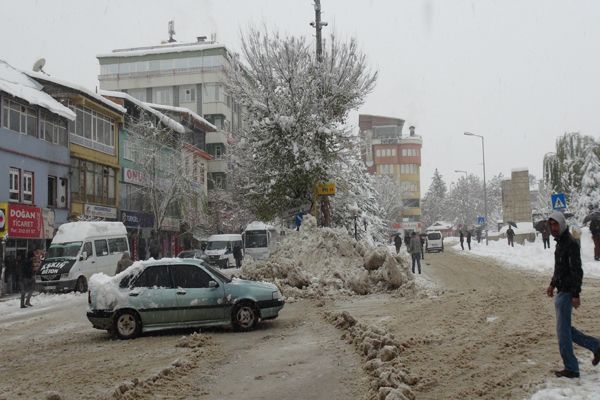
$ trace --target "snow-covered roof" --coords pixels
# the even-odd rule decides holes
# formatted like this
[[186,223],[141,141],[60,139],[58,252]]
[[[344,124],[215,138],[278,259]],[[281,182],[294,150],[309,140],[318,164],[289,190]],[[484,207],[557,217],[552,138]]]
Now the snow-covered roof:
[[226,48],[223,44],[209,43],[200,43],[196,44],[188,43],[180,43],[178,42],[174,44],[170,43],[144,48],[118,49],[114,50],[110,53],[99,54],[95,57],[100,58],[123,57],[130,57],[152,55],[156,54],[175,53],[197,51],[219,48]]
[[214,131],[217,131],[217,127],[209,122],[205,119],[196,113],[186,108],[182,107],[178,107],[159,104],[151,103],[145,103],[146,105],[155,109],[187,114],[189,115],[198,122],[205,125]]
[[427,228],[426,227],[426,231],[435,230],[446,230],[454,228],[452,227],[454,226],[450,223],[442,221],[436,221],[436,222]]
[[160,122],[171,129],[181,134],[185,133],[185,127],[176,121],[164,114],[157,110],[156,110],[145,103],[135,98],[124,92],[114,91],[100,90],[100,95],[121,98],[125,99],[133,103],[137,106],[159,118]]
[[515,168],[510,171],[512,172],[523,172],[528,171],[528,168],[526,167],[523,167],[519,168]]
[[70,120],[74,121],[76,117],[75,113],[71,110],[46,93],[42,91],[43,86],[29,77],[24,73],[16,69],[4,61],[0,59],[0,90],[18,98],[24,100],[30,104],[42,107],[53,113]]
[[35,79],[49,82],[72,89],[91,97],[98,101],[102,103],[106,106],[120,113],[126,113],[127,111],[125,108],[103,97],[102,96],[76,84],[62,80],[46,75],[42,73],[30,71],[25,71],[26,74]]
[[127,235],[126,228],[122,222],[87,221],[79,221],[77,222],[66,223],[61,225],[53,239],[53,243],[62,243],[80,241],[84,241],[86,238],[98,236],[112,236]]
[[209,243],[211,241],[226,241],[237,240],[241,240],[241,235],[239,234],[219,234],[215,235],[211,235],[208,239]]
[[263,230],[267,230],[274,229],[272,226],[260,221],[255,221],[248,224],[244,231]]

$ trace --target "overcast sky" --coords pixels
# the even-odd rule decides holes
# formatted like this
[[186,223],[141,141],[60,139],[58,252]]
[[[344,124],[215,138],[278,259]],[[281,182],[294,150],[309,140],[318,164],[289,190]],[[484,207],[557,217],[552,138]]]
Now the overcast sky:
[[[465,170],[481,176],[481,140],[462,135],[467,130],[485,136],[487,178],[502,172],[506,176],[515,168],[528,167],[531,173],[541,178],[543,155],[554,150],[555,139],[566,131],[577,131],[598,137],[600,130],[600,52],[600,2],[592,0],[436,0],[322,0],[323,19],[330,23],[323,32],[336,32],[339,36],[357,38],[370,63],[380,73],[376,89],[367,98],[359,112],[402,118],[408,126],[413,124],[424,138],[422,177],[424,194],[437,167],[449,183],[461,177],[454,170]],[[240,33],[250,25],[263,24],[289,34],[313,36],[309,23],[314,17],[313,0],[194,0],[144,1],[88,0],[67,1],[39,0],[0,0],[0,58],[21,69],[30,69],[36,59],[43,56],[47,60],[45,71],[50,74],[94,89],[97,85],[98,63],[95,55],[116,49],[156,44],[167,38],[167,22],[174,18],[177,41],[191,41],[201,35],[217,34],[217,40],[234,50],[239,49]]]

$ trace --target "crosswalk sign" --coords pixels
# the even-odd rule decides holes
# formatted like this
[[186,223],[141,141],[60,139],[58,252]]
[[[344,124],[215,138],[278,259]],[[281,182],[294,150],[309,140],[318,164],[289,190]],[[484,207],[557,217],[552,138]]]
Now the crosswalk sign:
[[551,197],[552,206],[554,210],[561,210],[566,208],[566,201],[565,194],[563,193],[555,193],[557,194],[552,194]]

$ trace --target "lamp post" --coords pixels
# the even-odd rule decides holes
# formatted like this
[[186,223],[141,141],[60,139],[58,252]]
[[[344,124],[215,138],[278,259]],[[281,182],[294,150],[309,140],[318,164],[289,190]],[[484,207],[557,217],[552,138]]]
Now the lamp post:
[[464,173],[465,175],[465,179],[467,178],[468,174],[468,172],[463,170],[454,170],[455,173]]
[[488,224],[487,198],[486,184],[485,161],[484,136],[475,134],[470,132],[464,132],[464,135],[468,136],[472,136],[480,138],[482,143],[483,170],[483,177],[484,199],[484,209],[485,213],[484,218],[485,218],[484,225],[486,236],[486,245],[488,245],[488,232],[487,228]]

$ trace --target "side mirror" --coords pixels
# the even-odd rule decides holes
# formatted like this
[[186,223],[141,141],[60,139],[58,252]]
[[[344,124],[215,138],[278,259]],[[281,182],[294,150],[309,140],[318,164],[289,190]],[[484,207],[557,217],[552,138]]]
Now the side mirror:
[[209,288],[217,288],[218,286],[217,282],[214,281],[214,280],[210,280],[212,281],[209,281]]

